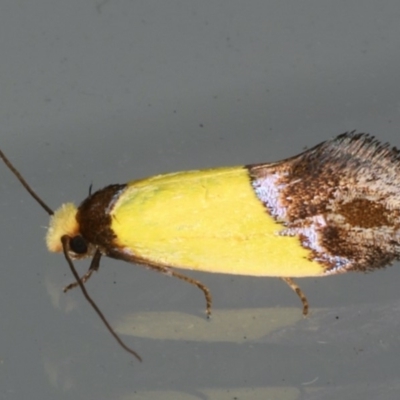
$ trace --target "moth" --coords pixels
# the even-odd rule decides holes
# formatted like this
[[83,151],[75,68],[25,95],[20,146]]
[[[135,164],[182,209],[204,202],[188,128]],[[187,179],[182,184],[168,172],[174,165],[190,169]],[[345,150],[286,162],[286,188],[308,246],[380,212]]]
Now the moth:
[[[381,143],[368,134],[349,132],[324,142],[293,157],[276,162],[163,174],[123,184],[113,184],[91,194],[77,207],[71,203],[64,204],[54,212],[37,196],[0,149],[0,156],[28,191],[51,216],[46,239],[48,248],[51,252],[63,252],[71,268],[74,260],[88,257],[92,259],[88,272],[81,278],[73,271],[76,280],[66,290],[79,285],[113,335],[117,336],[88,295],[83,283],[99,268],[101,256],[105,256],[140,265],[183,280],[200,288],[206,298],[206,313],[210,315],[212,302],[209,289],[199,281],[183,274],[180,270],[194,270],[214,273],[281,278],[297,293],[303,303],[303,315],[308,313],[308,301],[299,287],[291,278],[325,276],[352,271],[366,272],[382,268],[400,258],[400,154],[397,149]],[[140,359],[137,353],[128,349],[133,354]]]

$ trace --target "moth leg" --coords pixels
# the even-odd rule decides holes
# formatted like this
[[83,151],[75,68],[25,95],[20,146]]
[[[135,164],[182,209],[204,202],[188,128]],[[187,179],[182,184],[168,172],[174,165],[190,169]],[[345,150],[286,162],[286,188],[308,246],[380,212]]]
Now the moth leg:
[[201,282],[185,275],[184,275],[172,270],[168,270],[167,274],[180,279],[190,284],[197,286],[204,294],[206,302],[206,310],[207,318],[209,318],[211,314],[212,300],[212,298],[210,290]]
[[[91,261],[91,263],[88,270],[80,279],[83,285],[87,282],[92,275],[94,271],[98,271],[100,264],[99,264],[101,256],[100,250],[96,250],[96,251]],[[78,283],[77,281],[71,283],[64,287],[63,292],[65,293],[70,290],[80,285]]]
[[305,317],[308,313],[309,307],[308,301],[305,295],[300,288],[291,278],[281,277],[281,278],[285,283],[289,285],[289,286],[298,296],[302,302],[303,306],[303,314]]
[[207,318],[209,318],[211,314],[212,298],[210,290],[201,282],[192,278],[175,271],[170,268],[164,266],[158,265],[147,265],[147,267],[158,271],[170,276],[180,279],[190,284],[197,286],[203,293],[205,297],[206,303],[206,310]]
[[182,274],[176,271],[172,268],[166,265],[160,263],[154,262],[149,263],[148,260],[135,256],[127,254],[121,254],[121,252],[110,252],[108,255],[112,257],[125,260],[125,261],[142,265],[149,269],[159,272],[169,276],[175,277],[186,282],[198,287],[203,293],[205,297],[206,303],[206,312],[208,318],[211,314],[212,298],[210,290],[201,282],[192,278]]

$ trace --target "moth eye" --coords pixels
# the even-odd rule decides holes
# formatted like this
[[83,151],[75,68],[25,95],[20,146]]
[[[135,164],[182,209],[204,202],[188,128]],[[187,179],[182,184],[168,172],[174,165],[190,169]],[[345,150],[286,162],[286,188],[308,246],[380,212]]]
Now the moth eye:
[[70,250],[77,254],[86,254],[88,250],[88,248],[87,244],[85,240],[82,236],[78,235],[73,237],[72,237],[69,244],[70,246]]

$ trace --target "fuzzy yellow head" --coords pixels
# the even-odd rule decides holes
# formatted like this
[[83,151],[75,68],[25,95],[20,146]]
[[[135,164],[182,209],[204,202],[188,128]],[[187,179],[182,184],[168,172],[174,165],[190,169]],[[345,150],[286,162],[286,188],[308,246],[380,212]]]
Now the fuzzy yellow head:
[[65,203],[58,209],[54,213],[50,218],[50,224],[47,232],[46,239],[47,246],[49,251],[54,252],[62,252],[62,247],[61,238],[63,235],[67,235],[71,237],[76,236],[79,232],[79,226],[76,220],[77,207],[72,203]]

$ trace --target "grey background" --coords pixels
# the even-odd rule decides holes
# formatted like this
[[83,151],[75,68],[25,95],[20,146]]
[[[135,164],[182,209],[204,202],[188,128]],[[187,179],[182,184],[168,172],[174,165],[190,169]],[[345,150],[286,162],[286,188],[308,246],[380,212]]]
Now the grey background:
[[[399,127],[400,2],[394,1],[92,1],[2,1],[0,5],[0,95],[1,147],[50,207],[85,198],[92,182],[95,188],[163,172],[279,160],[347,130],[367,131],[400,146]],[[124,336],[125,341],[144,357],[142,365],[120,350],[78,291],[63,295],[60,289],[72,279],[63,257],[47,253],[43,239],[48,219],[4,166],[0,167],[1,278],[0,283],[0,399],[169,399],[241,398],[326,399],[397,399],[400,393],[398,265],[369,275],[351,274],[325,279],[304,279],[299,282],[308,296],[313,312],[308,320],[299,320],[259,340],[238,343],[203,340],[151,338]],[[122,315],[157,311],[155,329],[162,337],[164,312],[178,311],[202,317],[204,298],[192,287],[133,265],[103,259],[101,270],[88,285],[88,289],[113,324]],[[287,287],[277,279],[260,279],[197,273],[190,275],[202,280],[213,292],[215,310],[264,308],[266,313],[282,307],[282,317],[293,308],[300,314],[300,304]],[[77,266],[84,271],[88,263],[82,262]]]

